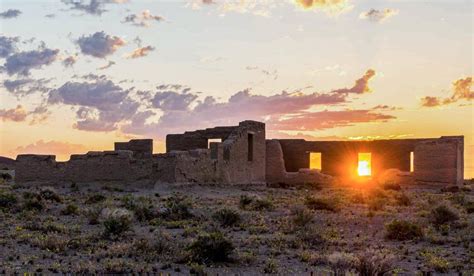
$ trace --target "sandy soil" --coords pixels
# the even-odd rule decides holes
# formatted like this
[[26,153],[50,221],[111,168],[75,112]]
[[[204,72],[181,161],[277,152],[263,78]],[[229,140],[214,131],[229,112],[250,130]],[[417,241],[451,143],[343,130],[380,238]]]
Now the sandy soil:
[[[268,273],[290,275],[325,275],[351,273],[358,274],[366,267],[408,275],[424,272],[473,275],[474,271],[474,217],[473,210],[474,194],[470,184],[448,191],[442,191],[439,186],[393,185],[379,185],[370,183],[340,184],[286,188],[245,185],[228,187],[203,185],[156,185],[152,188],[138,188],[133,184],[124,185],[110,184],[31,186],[27,187],[3,182],[0,187],[0,274],[16,272],[41,272],[45,273],[80,272],[104,273],[143,272],[179,274],[240,275],[252,275]],[[396,219],[408,222],[412,225],[408,234],[397,228],[391,234],[387,225]],[[435,210],[444,205],[449,212],[442,213],[437,223]],[[204,239],[210,235],[218,236],[217,240]],[[199,245],[196,241],[208,241]]]

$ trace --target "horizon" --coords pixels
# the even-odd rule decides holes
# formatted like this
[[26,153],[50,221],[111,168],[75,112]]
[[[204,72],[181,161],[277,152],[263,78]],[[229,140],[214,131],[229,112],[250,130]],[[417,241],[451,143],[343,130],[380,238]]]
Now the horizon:
[[464,135],[465,178],[474,178],[474,118],[472,80],[472,3],[468,1],[421,3],[385,1],[269,1],[133,1],[121,0],[99,1],[96,7],[87,1],[19,1],[5,0],[0,5],[0,56],[2,80],[0,84],[0,156],[13,157],[21,153],[55,154],[58,160],[68,160],[70,155],[95,150],[113,149],[113,142],[144,138],[154,139],[154,152],[164,152],[164,135],[216,126],[234,125],[243,120],[257,120],[267,124],[267,138],[290,138],[312,140],[362,140],[428,138],[457,135]]

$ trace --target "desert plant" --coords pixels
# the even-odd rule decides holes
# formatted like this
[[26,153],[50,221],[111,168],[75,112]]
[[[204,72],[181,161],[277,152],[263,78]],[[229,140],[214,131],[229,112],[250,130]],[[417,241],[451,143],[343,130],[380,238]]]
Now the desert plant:
[[11,193],[3,192],[4,191],[0,192],[0,209],[4,208],[7,209],[13,207],[17,202],[18,201],[16,195],[15,195]]
[[328,264],[330,267],[335,276],[342,276],[346,275],[346,272],[350,271],[356,260],[353,254],[342,252],[334,252],[328,256],[327,259]]
[[62,202],[62,198],[61,197],[53,187],[43,187],[40,192],[41,199],[42,198],[46,200],[49,200],[57,202]]
[[85,216],[86,216],[90,225],[94,225],[99,224],[99,221],[102,210],[102,208],[87,208],[85,212]]
[[406,240],[418,239],[423,237],[423,232],[421,227],[417,224],[409,221],[403,220],[396,220],[396,219],[385,225],[386,233],[386,238],[392,240],[397,240],[401,241]]
[[455,210],[451,208],[446,205],[440,205],[431,210],[431,219],[433,223],[434,224],[439,226],[440,225],[452,222],[458,220],[459,220],[459,215],[456,210]]
[[187,219],[193,217],[193,216],[190,210],[192,206],[190,200],[187,198],[183,196],[177,195],[176,194],[167,199],[167,200],[165,204],[165,211],[163,212],[163,216],[168,219],[172,220],[176,220]]
[[37,236],[31,241],[32,245],[37,246],[42,249],[52,251],[58,253],[58,252],[62,252],[67,249],[68,240],[63,237],[59,236],[56,234],[47,234],[43,235],[39,235]]
[[355,260],[354,267],[355,271],[361,275],[368,276],[372,276],[385,275],[394,269],[395,256],[387,252],[382,251],[378,251],[370,249],[357,255]]
[[236,225],[241,222],[241,218],[240,213],[234,210],[226,208],[217,211],[212,215],[213,219],[220,223],[221,226],[226,227],[230,227]]
[[328,211],[335,212],[339,210],[339,205],[337,201],[330,198],[322,197],[309,196],[305,198],[305,205],[309,208],[313,210],[326,210]]
[[120,208],[114,209],[106,209],[103,211],[104,219],[103,223],[104,227],[104,235],[107,237],[114,237],[119,236],[125,232],[131,229],[132,215],[128,210]]
[[94,195],[90,195],[85,202],[85,204],[93,204],[101,202],[105,200],[107,198],[104,195],[100,194],[92,194]]
[[298,206],[294,208],[293,208],[291,212],[293,225],[297,227],[301,227],[305,226],[311,222],[313,220],[314,216],[313,212],[312,212],[305,207],[303,206]]
[[397,183],[392,181],[388,181],[382,184],[382,188],[385,190],[389,190],[400,191],[401,189],[401,188],[400,184]]
[[271,199],[269,198],[261,199],[263,198],[255,198],[250,206],[250,208],[253,210],[259,211],[268,210],[272,210],[273,208],[273,203]]
[[73,204],[68,204],[62,211],[61,209],[61,214],[64,215],[78,215],[79,213],[79,209],[77,205]]
[[29,211],[42,211],[45,207],[43,202],[41,199],[41,197],[30,197],[32,198],[27,198],[23,203],[23,209]]
[[241,209],[245,209],[253,202],[254,198],[247,195],[241,195],[239,201],[239,206]]
[[467,213],[469,214],[474,213],[474,201],[470,201],[468,202],[464,205],[464,209],[465,208]]
[[405,193],[404,192],[397,194],[395,197],[395,199],[398,205],[403,206],[410,206],[412,203],[410,197]]
[[215,232],[208,234],[202,234],[197,237],[197,239],[188,246],[188,250],[193,261],[201,262],[205,263],[212,262],[218,262],[227,261],[230,255],[234,249],[234,246],[231,241],[226,238],[221,232]]
[[278,273],[278,265],[276,261],[274,259],[270,258],[265,263],[265,265],[263,269],[263,272],[267,274],[274,274]]

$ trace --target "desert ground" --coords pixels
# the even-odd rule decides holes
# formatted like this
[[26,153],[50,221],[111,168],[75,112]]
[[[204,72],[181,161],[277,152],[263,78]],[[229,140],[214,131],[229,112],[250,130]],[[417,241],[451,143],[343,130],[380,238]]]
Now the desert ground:
[[134,273],[146,272],[167,275],[249,275],[270,274],[293,275],[380,275],[384,274],[413,275],[425,273],[473,275],[474,271],[474,212],[473,181],[468,181],[461,187],[446,187],[431,185],[362,182],[350,183],[337,182],[323,185],[303,185],[296,187],[268,187],[264,185],[243,185],[229,186],[192,184],[188,185],[175,185],[156,184],[152,187],[142,187],[133,183],[125,184],[105,183],[83,184],[19,185],[10,180],[3,180],[0,189],[0,274],[25,273]]

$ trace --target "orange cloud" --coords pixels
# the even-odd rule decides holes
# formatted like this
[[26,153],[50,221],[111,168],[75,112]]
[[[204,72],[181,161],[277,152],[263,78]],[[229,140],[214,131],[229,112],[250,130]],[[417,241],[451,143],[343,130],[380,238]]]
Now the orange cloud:
[[361,78],[357,79],[353,87],[351,88],[346,88],[335,90],[332,92],[346,94],[350,93],[361,94],[371,92],[371,90],[368,85],[371,78],[375,76],[376,72],[372,69],[368,69],[364,75]]
[[133,59],[146,56],[150,53],[149,52],[156,50],[155,49],[155,48],[151,46],[147,46],[145,47],[141,47],[136,49],[131,53],[128,56],[128,58],[132,58]]
[[457,80],[452,83],[452,89],[453,93],[451,97],[445,98],[429,96],[426,96],[421,99],[421,105],[425,107],[434,107],[454,103],[461,100],[470,101],[474,99],[474,91],[471,90],[473,82],[472,77],[462,78]]
[[3,121],[11,121],[18,122],[25,121],[25,120],[28,115],[27,111],[20,105],[16,105],[18,106],[16,108],[8,109],[1,109],[0,112],[0,119]]
[[295,4],[305,10],[322,10],[327,12],[330,14],[338,15],[339,14],[349,10],[353,7],[350,5],[348,0],[294,0]]

